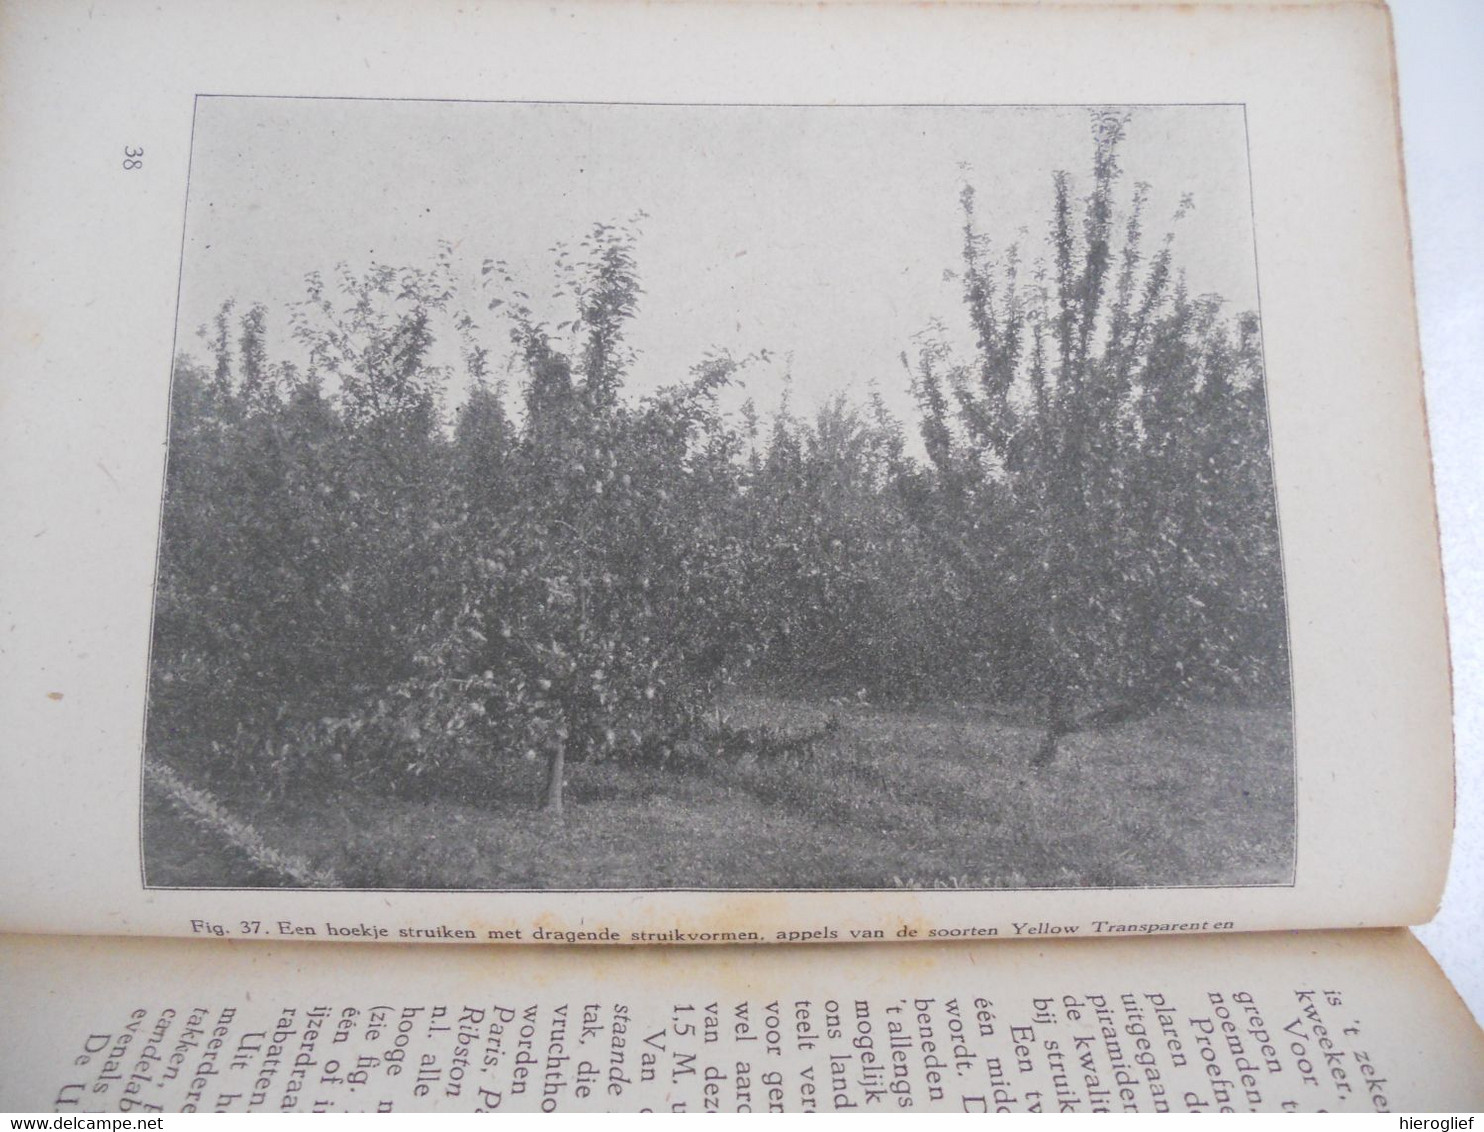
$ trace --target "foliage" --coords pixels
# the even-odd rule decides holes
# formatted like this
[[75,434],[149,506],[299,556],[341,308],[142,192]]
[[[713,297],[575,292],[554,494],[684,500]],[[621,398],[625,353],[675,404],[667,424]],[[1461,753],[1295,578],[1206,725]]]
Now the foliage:
[[[268,308],[225,305],[203,335],[209,363],[181,355],[175,368],[151,678],[150,758],[213,790],[249,786],[280,802],[301,793],[367,788],[410,801],[448,794],[492,804],[536,794],[557,811],[572,767],[616,766],[637,775],[789,747],[778,735],[738,736],[709,714],[726,686],[777,687],[852,704],[969,699],[1037,707],[1044,762],[1065,732],[1121,708],[1144,715],[1179,697],[1272,704],[1285,696],[1287,663],[1257,320],[1185,291],[1171,238],[1145,249],[1146,188],[1121,193],[1121,118],[1097,118],[1091,183],[1079,199],[1069,175],[1056,176],[1046,242],[1028,267],[1018,247],[996,252],[979,231],[973,190],[963,194],[963,298],[977,345],[967,360],[930,333],[911,364],[925,461],[876,391],[862,404],[841,395],[801,420],[786,401],[771,418],[722,411],[723,394],[769,358],[713,355],[647,397],[627,391],[637,360],[625,337],[643,299],[633,228],[598,224],[576,250],[553,248],[562,321],[547,322],[506,263],[486,260],[475,289],[460,282],[448,246],[429,268],[311,274],[286,323],[301,364],[271,360]],[[510,362],[501,380],[487,333],[508,335]]]
[[1119,710],[1145,712],[1172,695],[1217,691],[1280,696],[1288,673],[1256,316],[1225,319],[1219,297],[1190,295],[1174,265],[1172,234],[1150,255],[1143,244],[1147,186],[1136,186],[1119,225],[1119,149],[1127,119],[1109,112],[1096,116],[1092,183],[1079,202],[1068,174],[1056,175],[1045,257],[1026,280],[1018,246],[995,256],[977,227],[974,191],[963,190],[963,297],[978,342],[974,358],[959,363],[939,340],[923,345],[915,372],[924,443],[935,470],[932,523],[973,580],[977,602],[1003,619],[1001,662],[1017,668],[1025,690],[1041,699],[1047,734],[1037,761],[1048,761],[1060,736],[1075,727],[1075,711],[1122,700]]
[[627,231],[598,226],[581,267],[566,266],[577,316],[559,328],[580,347],[566,353],[496,263],[484,270],[516,298],[488,301],[505,315],[524,375],[524,417],[517,422],[474,349],[464,355],[473,388],[452,430],[439,430],[436,409],[448,375],[429,363],[434,313],[450,309],[447,263],[427,274],[376,267],[360,278],[341,271],[334,293],[314,274],[292,326],[311,363],[302,375],[284,366],[270,375],[261,359],[262,308],[242,319],[242,349],[232,352],[226,306],[212,342],[217,364],[212,378],[187,358],[177,365],[159,596],[152,735],[166,742],[177,727],[217,754],[200,768],[210,775],[255,775],[272,785],[347,777],[415,793],[429,776],[498,777],[511,758],[545,755],[552,765],[548,802],[558,807],[564,758],[663,757],[690,729],[718,680],[749,655],[740,541],[729,514],[739,508],[740,440],[716,409],[716,395],[737,368],[728,357],[709,358],[686,380],[632,405],[619,397],[627,364],[622,331],[640,296]]

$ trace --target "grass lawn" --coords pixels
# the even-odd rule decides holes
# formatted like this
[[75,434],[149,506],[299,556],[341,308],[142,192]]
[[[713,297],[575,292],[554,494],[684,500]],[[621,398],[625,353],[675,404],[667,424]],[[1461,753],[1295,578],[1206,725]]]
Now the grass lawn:
[[[734,728],[765,726],[794,734],[817,728],[834,712],[841,727],[804,754],[769,757],[727,754],[672,768],[582,764],[570,767],[566,812],[560,825],[535,808],[537,767],[518,797],[496,802],[412,801],[351,792],[272,805],[233,801],[231,812],[278,852],[330,873],[344,887],[414,889],[1106,887],[1285,883],[1293,864],[1293,753],[1287,711],[1206,706],[1175,708],[1124,726],[1065,737],[1053,766],[1038,772],[1028,766],[1041,733],[980,709],[950,706],[905,709],[823,704],[739,692],[724,699],[720,713]],[[283,882],[157,795],[146,793],[145,838],[148,879],[152,886],[261,886]]]

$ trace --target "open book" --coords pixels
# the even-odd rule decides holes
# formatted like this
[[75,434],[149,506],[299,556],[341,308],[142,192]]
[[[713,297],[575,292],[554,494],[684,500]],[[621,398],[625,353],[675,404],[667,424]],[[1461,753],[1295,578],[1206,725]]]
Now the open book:
[[4,608],[0,1108],[76,1110],[672,1109],[1410,1110],[1484,1105],[1484,1036],[1404,927],[1431,918],[1447,866],[1452,794],[1447,642],[1415,327],[1388,18],[1380,5],[542,6],[263,4],[17,5],[3,10]]

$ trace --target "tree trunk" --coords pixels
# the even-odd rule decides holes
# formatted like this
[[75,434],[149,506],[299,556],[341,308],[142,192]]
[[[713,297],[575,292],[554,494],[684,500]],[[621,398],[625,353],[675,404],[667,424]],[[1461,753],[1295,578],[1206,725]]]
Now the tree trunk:
[[560,818],[562,812],[564,776],[565,748],[565,739],[555,738],[548,761],[543,810]]
[[1060,739],[1074,730],[1070,706],[1064,691],[1059,686],[1049,693],[1046,713],[1047,719],[1045,731],[1030,764],[1037,769],[1047,768],[1053,762]]

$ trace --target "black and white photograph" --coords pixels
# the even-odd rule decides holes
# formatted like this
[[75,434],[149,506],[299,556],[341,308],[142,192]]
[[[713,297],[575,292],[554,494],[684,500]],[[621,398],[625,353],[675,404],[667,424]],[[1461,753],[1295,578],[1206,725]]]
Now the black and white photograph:
[[142,861],[146,888],[563,891],[993,890],[1291,885],[1296,862],[1293,699],[1245,114],[1241,104],[1072,106],[716,105],[479,102],[204,95],[195,99],[143,730]]

